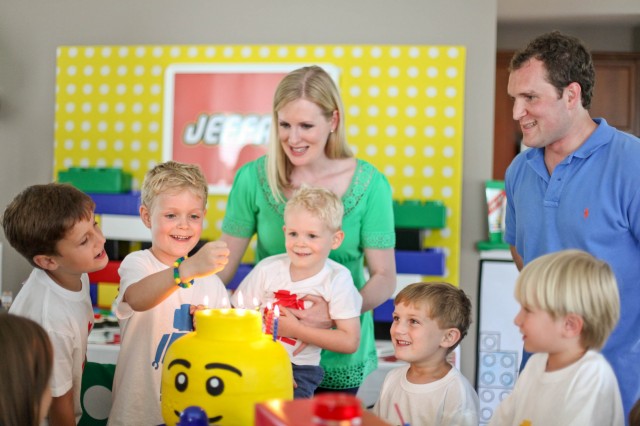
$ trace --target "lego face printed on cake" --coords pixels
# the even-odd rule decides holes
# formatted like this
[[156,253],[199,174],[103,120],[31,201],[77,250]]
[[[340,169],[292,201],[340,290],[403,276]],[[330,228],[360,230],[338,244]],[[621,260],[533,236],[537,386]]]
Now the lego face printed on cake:
[[[230,395],[238,395],[238,390],[244,387],[241,370],[230,364],[224,363],[208,363],[203,365],[199,363],[193,365],[188,359],[178,358],[169,363],[167,369],[169,377],[173,377],[173,387],[162,388],[165,393],[163,397],[173,402],[175,417],[177,421],[181,413],[188,406],[209,407],[214,406],[220,409],[212,412],[206,410],[209,423],[223,422],[228,410],[224,409],[230,405],[224,401]],[[212,404],[210,398],[217,398],[216,404]]]

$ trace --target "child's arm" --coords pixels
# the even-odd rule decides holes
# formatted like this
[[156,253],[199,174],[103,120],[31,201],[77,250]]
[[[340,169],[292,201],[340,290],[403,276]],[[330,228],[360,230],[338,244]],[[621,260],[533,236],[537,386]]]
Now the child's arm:
[[74,409],[73,388],[71,388],[68,392],[61,396],[52,398],[52,400],[49,412],[49,426],[75,426],[76,422]]
[[335,352],[344,353],[354,353],[358,348],[360,341],[360,322],[359,317],[347,319],[335,320],[336,329],[321,329],[309,327],[304,325],[293,315],[284,315],[279,318],[279,334],[283,336],[295,338],[304,342],[310,344]]
[[[158,305],[179,288],[174,279],[174,270],[173,266],[165,270],[152,274],[129,286],[125,292],[124,301],[128,303],[134,311],[145,311]],[[183,282],[187,282],[193,279],[214,274],[223,269],[228,260],[229,251],[224,242],[216,241],[207,243],[200,248],[197,253],[183,261],[177,269]]]

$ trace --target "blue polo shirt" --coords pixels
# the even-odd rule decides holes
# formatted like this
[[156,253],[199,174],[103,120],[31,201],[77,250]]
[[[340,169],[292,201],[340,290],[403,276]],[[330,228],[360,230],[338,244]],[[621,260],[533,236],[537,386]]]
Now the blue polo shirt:
[[626,415],[640,395],[640,139],[609,126],[604,119],[593,119],[598,126],[591,136],[573,153],[569,155],[549,174],[544,162],[544,149],[533,148],[520,153],[508,168],[505,180],[507,204],[505,241],[516,247],[525,264],[542,255],[565,249],[582,249],[609,263],[617,278],[621,302],[621,318],[602,351],[614,369],[620,386]]

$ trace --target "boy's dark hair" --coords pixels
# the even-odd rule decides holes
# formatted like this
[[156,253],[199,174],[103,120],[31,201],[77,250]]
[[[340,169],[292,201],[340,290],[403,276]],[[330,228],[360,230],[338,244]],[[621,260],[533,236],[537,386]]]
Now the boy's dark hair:
[[440,328],[444,329],[449,328],[457,328],[460,332],[460,338],[457,343],[448,349],[447,354],[455,349],[467,333],[470,325],[472,321],[471,316],[472,305],[470,300],[464,291],[446,282],[422,282],[409,285],[400,291],[395,298],[394,305],[403,304],[427,308],[429,317],[437,322]]
[[95,208],[95,202],[86,194],[69,184],[51,183],[30,186],[17,195],[6,208],[2,219],[2,223],[5,235],[10,245],[29,261],[33,266],[37,267],[33,260],[36,255],[57,255],[57,244],[78,221],[90,219]]
[[563,91],[570,83],[575,82],[581,86],[581,98],[583,107],[588,110],[591,105],[591,100],[595,83],[595,70],[591,54],[586,47],[578,38],[563,34],[557,30],[541,35],[532,40],[525,48],[515,53],[511,61],[509,71],[511,72],[519,69],[532,58],[543,62],[547,71],[547,81],[555,87],[560,98]]

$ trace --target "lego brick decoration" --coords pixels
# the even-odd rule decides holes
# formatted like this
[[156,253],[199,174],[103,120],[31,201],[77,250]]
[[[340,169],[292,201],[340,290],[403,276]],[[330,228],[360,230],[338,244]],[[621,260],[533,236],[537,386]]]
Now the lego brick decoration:
[[[226,154],[197,155],[200,159],[233,169],[242,161],[249,160],[264,151],[266,116],[271,100],[269,91],[285,71],[305,65],[317,64],[327,68],[337,82],[343,96],[348,140],[357,157],[372,163],[388,177],[395,200],[442,201],[446,212],[446,225],[441,229],[425,230],[424,247],[442,247],[446,258],[445,272],[439,278],[458,285],[462,176],[465,68],[466,52],[464,46],[428,45],[133,45],[129,46],[64,46],[57,49],[54,167],[54,180],[63,171],[73,167],[117,168],[132,175],[131,190],[139,190],[145,172],[159,162],[185,152],[176,142],[176,134],[198,149],[214,151],[225,145],[231,147]],[[182,120],[180,114],[194,112],[174,109],[176,101],[192,84],[213,91],[211,109],[197,118]],[[228,186],[229,176],[211,177],[224,185],[223,190],[210,195],[203,239],[218,238],[226,206],[224,184]],[[237,84],[232,94],[243,103],[234,110],[216,112],[216,95],[233,98],[223,90],[229,84]],[[241,90],[244,86],[260,88],[261,100],[249,106],[253,91]],[[240,134],[249,142],[241,150],[231,144]],[[252,263],[254,243],[242,262]],[[257,69],[260,81],[244,77]],[[195,75],[215,73],[196,83]],[[245,83],[229,83],[231,78]]]

